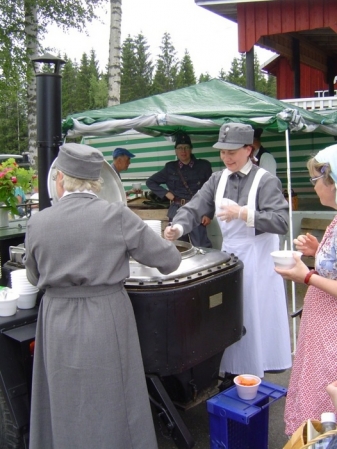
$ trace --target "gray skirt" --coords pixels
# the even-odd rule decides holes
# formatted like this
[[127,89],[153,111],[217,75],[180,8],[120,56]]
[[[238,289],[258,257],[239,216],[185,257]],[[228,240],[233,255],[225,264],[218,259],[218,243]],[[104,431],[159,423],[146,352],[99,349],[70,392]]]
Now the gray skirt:
[[113,286],[56,288],[48,289],[41,302],[38,319],[35,348],[33,374],[30,438],[30,449],[132,449],[156,449],[157,447],[135,320],[131,303],[123,284]]

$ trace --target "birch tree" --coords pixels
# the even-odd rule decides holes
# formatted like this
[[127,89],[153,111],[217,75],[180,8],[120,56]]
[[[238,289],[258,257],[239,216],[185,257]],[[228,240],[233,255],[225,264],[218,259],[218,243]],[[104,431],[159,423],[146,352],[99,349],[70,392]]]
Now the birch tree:
[[109,96],[108,97],[108,106],[112,106],[120,103],[121,70],[121,32],[122,10],[122,0],[110,0],[110,31],[109,50],[108,73]]
[[58,24],[61,33],[70,28],[74,28],[80,31],[85,30],[86,23],[96,19],[95,9],[100,5],[104,4],[108,0],[0,0],[0,65],[3,69],[4,76],[10,77],[14,66],[21,74],[21,82],[26,84],[27,91],[29,151],[36,154],[36,96],[35,77],[32,69],[31,58],[37,56],[41,48],[38,41],[46,31],[49,24]]

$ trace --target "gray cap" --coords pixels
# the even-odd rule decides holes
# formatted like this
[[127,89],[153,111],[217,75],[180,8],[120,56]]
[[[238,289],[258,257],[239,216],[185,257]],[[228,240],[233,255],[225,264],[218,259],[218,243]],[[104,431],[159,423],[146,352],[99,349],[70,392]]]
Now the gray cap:
[[56,167],[65,174],[74,178],[95,180],[99,179],[102,166],[103,166],[104,158],[100,151],[90,146],[76,143],[65,143],[60,148],[56,163]]
[[214,148],[226,150],[236,150],[241,148],[245,145],[252,145],[254,138],[254,132],[253,128],[249,125],[238,123],[226,123],[221,126],[219,133],[218,142],[212,147]]

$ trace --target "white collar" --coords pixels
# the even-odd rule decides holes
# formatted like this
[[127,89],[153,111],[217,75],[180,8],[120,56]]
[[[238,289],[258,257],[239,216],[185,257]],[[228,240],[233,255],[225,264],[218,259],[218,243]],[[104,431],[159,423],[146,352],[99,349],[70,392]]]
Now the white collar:
[[93,195],[97,197],[97,195],[91,190],[85,190],[81,191],[78,190],[70,192],[69,191],[65,191],[62,196],[62,198],[69,195],[77,193],[84,194],[89,194]]
[[[247,162],[239,171],[239,172],[244,173],[242,174],[246,175],[251,171],[252,165],[253,165],[251,160],[249,158]],[[229,170],[227,170],[231,173],[229,174],[235,173],[233,172]]]

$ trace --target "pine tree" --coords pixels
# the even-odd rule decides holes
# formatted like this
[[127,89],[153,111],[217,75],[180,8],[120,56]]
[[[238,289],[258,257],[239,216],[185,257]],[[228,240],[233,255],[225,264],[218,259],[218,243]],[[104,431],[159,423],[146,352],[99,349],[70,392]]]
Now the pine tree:
[[180,64],[180,67],[177,80],[177,87],[180,88],[187,87],[196,84],[196,79],[193,64],[190,56],[187,50],[185,50],[185,53],[183,58]]
[[89,109],[90,100],[89,96],[90,82],[90,77],[91,73],[90,70],[88,57],[86,53],[83,53],[80,63],[77,79],[75,90],[77,99],[76,106],[77,111],[84,111]]
[[90,55],[90,59],[88,59],[88,55],[85,52],[82,56],[79,69],[78,71],[76,87],[76,99],[77,97],[76,107],[77,111],[83,111],[93,109],[95,108],[95,102],[92,95],[90,95],[90,89],[93,84],[92,79],[93,76],[97,82],[100,77],[98,71],[98,64],[96,60],[96,56],[94,51],[92,50]]
[[134,89],[134,81],[136,77],[136,65],[135,46],[133,38],[129,35],[125,40],[122,46],[121,63],[121,91],[120,96],[121,104],[133,100],[135,96]]
[[26,110],[29,136],[27,147],[31,153],[36,154],[37,150],[36,145],[37,130],[36,123],[36,79],[33,73],[30,57],[38,55],[39,45],[39,40],[48,30],[48,24],[58,24],[61,30],[75,28],[81,31],[85,30],[85,25],[97,17],[95,11],[99,5],[104,4],[106,0],[91,0],[81,1],[65,0],[61,1],[57,0],[0,0],[0,5],[1,63],[5,76],[10,77],[14,66],[22,76],[21,82],[25,84],[27,90],[25,102],[27,106]]
[[144,98],[151,95],[152,91],[153,65],[151,60],[151,56],[148,50],[149,47],[145,38],[142,34],[138,34],[138,36],[134,40],[135,50],[136,64],[135,71],[136,71],[134,83],[135,84],[134,89],[135,95],[134,99]]
[[[231,83],[242,87],[246,87],[246,59],[244,54],[241,54],[240,58],[234,58],[232,62],[231,67],[228,73],[226,73],[221,70],[219,78]],[[260,64],[257,56],[255,52],[254,57],[255,90],[258,92],[272,97],[276,97],[276,78],[272,76],[268,76],[263,73],[260,69]]]
[[158,57],[156,70],[154,78],[153,87],[153,93],[158,94],[171,91],[177,89],[177,84],[178,62],[176,55],[176,51],[171,41],[171,37],[169,33],[164,33],[162,40],[162,44],[160,47],[161,53]]
[[98,109],[107,107],[108,103],[108,87],[107,78],[102,75],[98,77],[91,75],[90,82],[90,86],[89,95],[91,107],[94,109]]
[[222,67],[221,70],[220,70],[218,78],[225,81],[226,79],[226,73],[223,69]]
[[0,94],[0,144],[2,153],[9,154],[20,154],[24,151],[27,151],[28,141],[27,116],[27,108],[26,93],[23,86],[14,83],[16,82],[12,78],[11,89],[1,89]]
[[69,59],[66,54],[63,59],[66,61],[62,69],[62,113],[63,117],[76,112],[80,112],[77,108],[77,99],[75,86],[77,85],[78,67],[77,62],[73,63],[71,59]]
[[26,83],[21,73],[16,68],[14,64],[9,76],[5,76],[4,71],[0,77],[0,145],[2,153],[17,154],[27,151],[28,145],[27,110]]
[[241,53],[240,59],[235,57],[232,62],[231,67],[228,73],[224,76],[224,80],[231,83],[239,86],[244,87],[246,86],[246,71],[245,69],[246,65],[245,60],[245,56]]
[[90,52],[89,69],[91,74],[95,76],[97,80],[98,78],[99,80],[99,66],[98,62],[96,58],[96,54],[93,48]]
[[204,82],[208,81],[212,79],[211,75],[207,72],[205,73],[207,74],[203,74],[203,72],[199,77],[198,83]]

